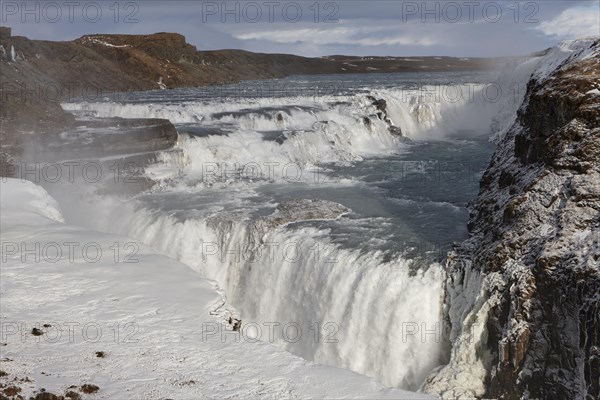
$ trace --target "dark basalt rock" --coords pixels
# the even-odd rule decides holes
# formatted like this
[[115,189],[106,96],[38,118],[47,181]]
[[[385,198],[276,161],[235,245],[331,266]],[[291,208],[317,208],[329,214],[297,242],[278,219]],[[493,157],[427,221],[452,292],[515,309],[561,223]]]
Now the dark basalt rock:
[[56,395],[52,393],[44,391],[42,391],[35,396],[34,400],[63,400],[66,399],[62,396]]
[[96,385],[92,384],[85,384],[81,386],[81,391],[85,394],[90,394],[98,392],[100,388]]
[[388,129],[389,132],[394,135],[402,137],[403,136],[401,128],[396,126],[390,126]]
[[41,336],[43,335],[43,331],[37,328],[33,328],[31,332],[32,335],[37,336]]
[[378,99],[378,100],[373,101],[372,105],[373,105],[380,111],[386,114],[387,114],[387,104],[386,100],[382,99]]
[[82,398],[80,394],[76,392],[71,390],[66,392],[65,397],[66,399],[75,400],[81,400],[81,398]]
[[[388,131],[392,134],[398,137],[402,137],[404,136],[400,127],[394,125],[392,120],[389,117],[387,111],[387,103],[385,99],[377,99],[370,95],[366,95],[367,99],[371,101],[371,105],[375,107],[377,111],[375,115],[376,115],[378,119],[385,122],[388,126]],[[371,120],[367,115],[363,119],[363,124],[367,126],[370,130],[372,124]]]
[[242,324],[242,320],[236,318],[230,317],[228,321],[228,323],[232,326],[232,330],[235,332],[239,332],[241,329]]

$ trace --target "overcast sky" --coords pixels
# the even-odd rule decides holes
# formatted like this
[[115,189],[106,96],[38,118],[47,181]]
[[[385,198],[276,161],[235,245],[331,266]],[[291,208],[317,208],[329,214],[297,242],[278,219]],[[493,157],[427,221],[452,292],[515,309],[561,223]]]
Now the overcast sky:
[[345,0],[335,1],[277,1],[273,0],[243,1],[155,1],[78,1],[68,0],[28,2],[2,0],[0,7],[0,23],[13,27],[13,34],[48,40],[71,40],[88,33],[149,33],[165,31],[181,33],[200,50],[232,48],[261,52],[293,53],[308,56],[320,56],[334,54],[363,55],[418,55],[496,56],[525,54],[552,46],[558,41],[585,36],[600,35],[600,4],[599,0],[573,1],[414,1]]

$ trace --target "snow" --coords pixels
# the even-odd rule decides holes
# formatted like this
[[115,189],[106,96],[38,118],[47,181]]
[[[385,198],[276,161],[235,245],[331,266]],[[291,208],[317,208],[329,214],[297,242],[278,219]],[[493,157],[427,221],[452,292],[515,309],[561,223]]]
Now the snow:
[[492,140],[498,142],[504,137],[515,121],[517,111],[524,101],[528,82],[531,78],[540,82],[556,70],[567,63],[594,57],[599,52],[592,47],[597,38],[586,38],[582,39],[572,40],[562,42],[539,55],[522,59],[509,63],[502,71],[496,82],[510,95],[501,97],[500,111],[493,119],[491,127],[493,134]]
[[542,224],[539,229],[540,229],[540,235],[543,236],[547,236],[553,233],[554,232],[554,228],[551,225],[547,224]]
[[160,76],[158,81],[157,82],[157,83],[160,88],[160,89],[165,90],[167,88],[163,81],[163,77],[161,76]]
[[132,47],[129,45],[114,45],[107,42],[103,41],[99,39],[92,38],[91,40],[90,38],[90,42],[108,47],[119,48],[123,48]]
[[[29,182],[4,178],[0,184],[2,240],[2,256],[0,289],[2,297],[2,370],[8,373],[8,377],[29,378],[32,382],[15,382],[26,398],[42,388],[59,395],[72,385],[95,384],[101,388],[94,398],[331,398],[375,398],[430,399],[426,395],[384,388],[368,378],[345,370],[313,364],[279,349],[264,340],[256,342],[231,330],[228,324],[219,321],[212,315],[224,300],[211,281],[203,279],[187,266],[155,252],[152,248],[130,239],[65,224],[57,202],[43,189]],[[32,336],[31,331],[34,326],[46,333],[41,336]],[[106,353],[104,358],[95,357],[98,350]]]
[[598,38],[587,38],[564,41],[549,50],[540,60],[535,67],[534,78],[539,81],[543,80],[561,66],[568,62],[586,59],[595,56],[599,50],[593,48],[592,46]]

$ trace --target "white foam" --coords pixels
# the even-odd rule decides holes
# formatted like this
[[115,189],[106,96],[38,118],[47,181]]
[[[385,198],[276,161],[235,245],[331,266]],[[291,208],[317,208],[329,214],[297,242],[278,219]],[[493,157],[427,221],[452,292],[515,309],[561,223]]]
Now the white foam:
[[[305,332],[296,343],[277,337],[281,347],[307,359],[351,369],[376,378],[387,385],[417,389],[430,371],[442,362],[441,301],[442,272],[437,264],[411,274],[412,262],[398,257],[388,261],[382,253],[347,249],[332,243],[327,230],[292,227],[261,230],[250,224],[252,207],[239,207],[227,199],[222,206],[198,204],[192,213],[187,207],[166,206],[168,202],[185,201],[182,193],[182,199],[167,199],[156,207],[141,203],[96,203],[105,213],[92,226],[135,238],[192,267],[205,278],[215,280],[243,318],[243,324],[256,323],[263,327],[272,322],[297,324]],[[326,102],[316,102],[310,98],[215,101],[186,101],[180,104],[154,103],[74,103],[62,105],[65,109],[96,117],[169,118],[175,123],[222,128],[225,133],[193,137],[182,136],[178,144],[185,152],[185,162],[164,158],[163,163],[184,164],[184,177],[171,190],[210,196],[209,190],[198,191],[198,182],[212,184],[206,177],[207,167],[219,177],[223,171],[259,163],[265,179],[266,164],[276,165],[275,181],[289,179],[283,168],[291,162],[308,172],[322,162],[353,162],[372,156],[404,151],[403,144],[388,131],[388,125],[376,115],[378,111],[366,95],[336,97]],[[497,107],[482,97],[482,85],[458,85],[459,92],[432,87],[419,90],[383,89],[373,92],[374,97],[386,100],[388,117],[410,137],[442,136],[460,129],[481,129],[487,125]],[[217,194],[226,200],[230,195],[239,202],[244,202],[247,179],[237,188],[234,179],[223,179],[229,187]],[[259,261],[245,259],[243,250],[258,245],[263,253]],[[292,251],[300,249],[302,257],[284,257],[286,243]],[[264,132],[280,132],[283,140],[265,140]],[[321,339],[316,341],[310,327],[319,326]],[[325,342],[323,337],[334,331],[337,342]],[[162,177],[162,169],[152,171]],[[363,123],[366,116],[371,122]]]
[[[160,251],[189,265],[206,278],[215,280],[227,295],[229,303],[237,309],[244,324],[258,324],[264,331],[270,323],[296,325],[304,332],[297,341],[292,342],[279,334],[275,339],[281,347],[308,360],[350,369],[376,378],[386,385],[416,390],[431,370],[439,365],[442,343],[440,299],[442,276],[439,264],[411,275],[411,262],[401,258],[385,261],[383,254],[341,248],[328,240],[328,231],[314,228],[288,228],[262,229],[248,222],[249,212],[205,210],[195,218],[157,212],[139,206],[135,211],[117,209],[105,219],[118,222],[110,227],[120,233],[139,239]],[[315,341],[316,330],[321,336]],[[291,327],[290,336],[297,327]]]

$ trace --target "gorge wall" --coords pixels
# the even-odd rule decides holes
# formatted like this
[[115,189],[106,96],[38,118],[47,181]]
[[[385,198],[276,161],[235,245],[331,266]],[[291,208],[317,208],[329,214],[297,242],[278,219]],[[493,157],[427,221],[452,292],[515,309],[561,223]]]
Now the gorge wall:
[[527,93],[513,126],[500,141],[490,164],[481,181],[480,193],[470,206],[469,239],[455,248],[448,258],[445,303],[446,317],[452,343],[451,362],[426,383],[425,390],[450,398],[476,397],[511,399],[600,399],[600,41],[591,39],[564,43],[559,49],[566,57],[546,60],[533,74],[527,86]]

